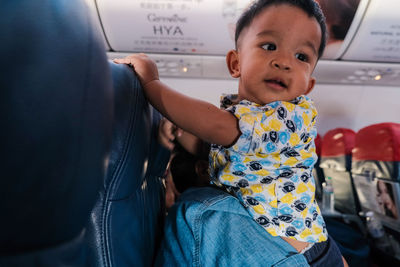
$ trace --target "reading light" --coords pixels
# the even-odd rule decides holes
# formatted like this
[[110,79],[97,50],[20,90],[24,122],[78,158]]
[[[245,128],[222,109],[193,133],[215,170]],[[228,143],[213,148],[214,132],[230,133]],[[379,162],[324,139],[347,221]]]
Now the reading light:
[[182,71],[186,73],[188,70],[188,68],[186,67],[184,67],[183,66]]
[[379,75],[377,75],[373,78],[377,81],[379,81],[382,77],[382,76],[378,74]]

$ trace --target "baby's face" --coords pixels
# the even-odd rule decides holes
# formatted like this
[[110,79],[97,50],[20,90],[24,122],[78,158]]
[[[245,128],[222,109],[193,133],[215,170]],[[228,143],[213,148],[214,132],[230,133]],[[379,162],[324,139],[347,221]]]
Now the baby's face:
[[289,101],[300,95],[309,93],[314,86],[315,80],[311,75],[318,59],[318,51],[321,39],[321,29],[315,18],[308,16],[302,9],[285,4],[270,6],[263,10],[241,34],[238,41],[238,65],[237,63],[239,82],[239,97],[263,105],[275,101]]

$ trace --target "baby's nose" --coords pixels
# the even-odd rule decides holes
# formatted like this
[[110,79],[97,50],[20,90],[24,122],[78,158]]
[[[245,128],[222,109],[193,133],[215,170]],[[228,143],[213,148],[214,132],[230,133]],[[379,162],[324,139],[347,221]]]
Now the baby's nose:
[[291,67],[290,66],[289,62],[286,61],[288,60],[282,59],[276,59],[272,61],[272,63],[273,67],[283,70],[290,70]]

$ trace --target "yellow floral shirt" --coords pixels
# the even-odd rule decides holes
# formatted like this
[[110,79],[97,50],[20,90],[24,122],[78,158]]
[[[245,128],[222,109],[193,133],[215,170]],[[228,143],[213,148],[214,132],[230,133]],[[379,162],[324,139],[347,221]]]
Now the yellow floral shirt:
[[228,95],[221,98],[221,107],[226,108],[237,117],[241,134],[235,144],[228,148],[216,145],[211,145],[210,160],[210,176],[215,184],[222,187],[235,194],[253,217],[258,224],[265,228],[267,232],[274,236],[283,236],[306,242],[321,242],[327,240],[327,233],[324,221],[315,199],[315,182],[311,171],[317,159],[314,140],[317,134],[315,127],[317,112],[311,99],[306,96],[300,96],[289,102],[277,101],[264,105],[259,105],[245,100],[233,105],[236,95]]

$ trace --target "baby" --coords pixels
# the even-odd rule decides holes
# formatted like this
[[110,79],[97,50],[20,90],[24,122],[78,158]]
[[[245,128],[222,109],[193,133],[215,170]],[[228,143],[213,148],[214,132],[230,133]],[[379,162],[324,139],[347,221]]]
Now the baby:
[[[227,66],[232,77],[239,79],[238,95],[223,98],[222,103],[224,108],[220,109],[209,103],[183,95],[171,89],[160,81],[155,63],[143,54],[132,55],[114,62],[132,64],[142,83],[147,98],[162,114],[181,128],[207,142],[213,144],[210,155],[210,174],[214,183],[233,193],[247,209],[257,223],[273,236],[280,236],[300,252],[310,249],[314,243],[326,241],[328,236],[320,210],[315,200],[315,187],[312,171],[316,158],[314,139],[316,135],[315,120],[317,113],[312,101],[306,95],[313,89],[315,82],[312,73],[324,49],[326,40],[326,29],[324,17],[318,5],[312,0],[260,0],[253,3],[242,15],[237,24],[235,39],[236,49],[228,52],[226,58]],[[341,258],[340,254],[332,256]]]

